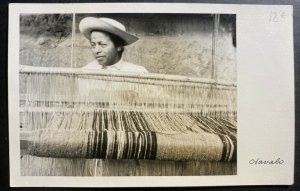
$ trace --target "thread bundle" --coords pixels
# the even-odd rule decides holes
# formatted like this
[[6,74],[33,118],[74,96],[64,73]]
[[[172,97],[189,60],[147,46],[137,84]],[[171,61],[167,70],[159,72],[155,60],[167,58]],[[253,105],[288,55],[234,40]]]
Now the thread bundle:
[[[46,157],[89,158],[116,159],[139,159],[162,160],[205,160],[228,161],[235,160],[236,154],[236,132],[235,125],[228,120],[201,116],[189,113],[172,113],[150,112],[121,111],[109,110],[98,110],[100,111],[82,113],[64,112],[54,113],[49,121],[43,129],[35,125],[31,125],[32,129],[29,141],[29,154]],[[35,123],[36,119],[28,120],[29,123]]]

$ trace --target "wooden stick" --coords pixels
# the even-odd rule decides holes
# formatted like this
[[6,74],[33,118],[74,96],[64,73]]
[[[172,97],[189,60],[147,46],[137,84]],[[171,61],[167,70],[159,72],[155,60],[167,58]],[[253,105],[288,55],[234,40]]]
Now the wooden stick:
[[135,78],[150,79],[161,80],[170,81],[192,83],[200,83],[204,84],[213,85],[228,86],[235,87],[237,86],[235,82],[231,82],[223,80],[217,80],[200,78],[175,75],[156,74],[152,73],[142,74],[136,73],[116,72],[112,71],[90,70],[84,70],[80,68],[76,68],[48,67],[42,67],[30,66],[20,65],[20,70],[18,71],[22,74],[34,74],[32,73],[41,74],[55,74],[78,75],[90,75],[109,76],[122,77]]
[[[166,112],[169,110],[165,108],[149,108],[145,109],[144,107],[136,108],[129,107],[123,106],[124,107],[118,106],[118,108],[109,108],[89,107],[78,108],[50,107],[20,107],[19,110],[20,113],[31,112],[38,112],[36,113],[43,112],[41,113],[48,112],[46,113],[55,112],[91,112],[104,110],[117,111],[133,111],[146,112],[144,111],[151,112]],[[199,108],[182,109],[183,108],[172,108],[172,111],[167,112],[170,113],[200,113]],[[226,107],[227,106],[223,106],[223,110],[222,111],[222,106],[218,106],[214,106],[214,111],[216,111],[221,112],[219,111],[227,112],[231,112],[227,110],[229,109],[224,107]],[[230,111],[234,113],[234,110]],[[234,108],[233,105],[232,108]],[[219,110],[216,109],[219,108]]]

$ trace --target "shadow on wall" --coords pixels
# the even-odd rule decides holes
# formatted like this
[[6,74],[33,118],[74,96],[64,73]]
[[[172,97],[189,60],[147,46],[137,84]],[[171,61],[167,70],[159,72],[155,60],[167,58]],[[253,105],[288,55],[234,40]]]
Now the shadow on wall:
[[[190,14],[76,14],[76,26],[74,46],[74,61],[71,65],[72,45],[72,15],[58,14],[50,15],[22,15],[20,19],[21,23],[20,38],[20,64],[37,66],[58,67],[82,67],[94,59],[90,50],[89,42],[79,32],[78,27],[80,20],[87,16],[114,18],[124,24],[129,32],[134,34],[139,37],[139,41],[125,48],[124,60],[146,67],[150,72],[157,73],[192,76],[204,78],[210,78],[212,65],[212,53],[213,23],[214,15]],[[235,36],[235,15],[221,15],[218,33],[216,55],[215,59],[216,67],[216,73],[218,78],[236,81],[236,59]]]

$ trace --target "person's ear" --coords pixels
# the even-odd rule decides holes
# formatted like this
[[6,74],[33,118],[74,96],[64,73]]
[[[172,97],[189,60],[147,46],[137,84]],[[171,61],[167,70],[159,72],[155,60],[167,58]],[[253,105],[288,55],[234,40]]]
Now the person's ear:
[[123,50],[123,47],[118,47],[117,50],[119,52]]

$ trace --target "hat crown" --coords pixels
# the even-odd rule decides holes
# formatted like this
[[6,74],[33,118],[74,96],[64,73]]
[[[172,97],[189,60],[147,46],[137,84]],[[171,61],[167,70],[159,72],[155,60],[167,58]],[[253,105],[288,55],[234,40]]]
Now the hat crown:
[[126,27],[121,23],[113,19],[107,18],[99,18],[99,20],[101,20],[109,24],[114,26],[115,27],[120,29],[121,30],[126,31]]
[[105,18],[85,17],[87,18],[82,19],[79,24],[79,29],[82,34],[88,39],[90,40],[92,31],[101,31],[113,34],[119,37],[124,40],[126,46],[133,43],[139,39],[135,36],[127,32],[125,26],[121,23],[113,19],[107,18]]

